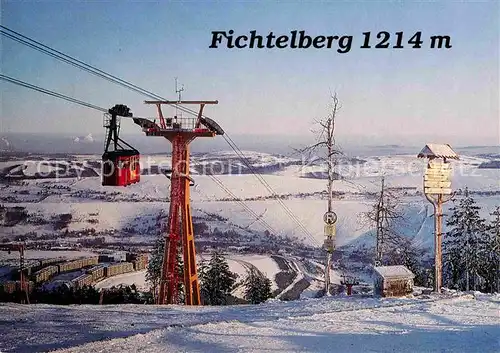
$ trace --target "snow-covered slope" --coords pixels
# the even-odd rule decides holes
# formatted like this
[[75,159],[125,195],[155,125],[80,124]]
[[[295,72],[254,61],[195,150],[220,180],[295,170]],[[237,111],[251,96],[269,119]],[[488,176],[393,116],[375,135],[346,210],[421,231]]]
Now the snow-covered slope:
[[145,280],[146,270],[143,270],[135,272],[127,273],[111,277],[97,283],[95,286],[96,289],[109,288],[114,286],[127,285],[134,285],[140,290],[145,291],[149,290],[150,286]]
[[[275,278],[280,269],[274,260],[270,256],[260,255],[250,255],[226,254],[225,257],[228,262],[230,270],[238,275],[237,282],[241,282],[247,277],[248,273],[247,271],[255,268],[272,281],[272,290],[276,290],[278,288]],[[98,289],[121,285],[130,285],[135,284],[140,290],[148,290],[149,286],[145,279],[146,277],[146,270],[134,272],[120,275],[109,278],[97,283],[95,286]],[[241,286],[232,294],[239,298],[244,298],[244,288]],[[198,254],[197,259],[198,263],[209,260],[209,255]]]
[[[65,242],[73,243],[97,235],[104,238],[106,243],[151,244],[158,235],[169,207],[170,182],[163,174],[143,175],[140,183],[125,187],[103,187],[97,176],[48,179],[37,178],[38,166],[46,172],[60,171],[74,173],[84,170],[98,171],[98,156],[64,156],[55,163],[40,160],[42,155],[31,161],[19,160],[0,162],[1,177],[8,178],[12,173],[29,178],[7,183],[0,183],[2,205],[9,207],[23,207],[28,216],[16,223],[0,222],[0,238],[7,240],[25,236],[29,239],[58,241],[64,237]],[[203,173],[207,167],[225,166],[220,172],[228,172],[238,167],[237,174],[225,174],[216,176],[237,199],[221,189],[209,175],[194,175],[196,185],[191,188],[191,204],[196,222],[205,224],[210,234],[197,234],[197,240],[209,247],[215,244],[224,244],[230,238],[231,247],[262,247],[265,242],[275,251],[283,248],[283,241],[277,245],[272,235],[266,234],[266,230],[277,236],[319,248],[324,238],[322,216],[326,207],[326,183],[321,178],[325,166],[295,158],[244,151],[254,169],[256,167],[275,194],[271,193],[254,175],[248,174],[235,154],[225,152],[193,155],[193,173]],[[373,203],[373,196],[380,188],[380,180],[383,175],[386,183],[401,199],[405,220],[397,226],[400,233],[414,239],[416,244],[428,249],[433,247],[433,225],[432,210],[422,193],[422,177],[426,162],[411,155],[385,155],[344,159],[337,170],[345,179],[335,181],[334,211],[338,214],[337,233],[337,247],[349,246],[350,251],[372,247],[374,243],[372,227],[363,217]],[[466,186],[482,208],[481,213],[486,218],[500,203],[500,169],[479,169],[482,163],[492,160],[488,155],[462,155],[460,161],[453,161],[453,187],[455,191]],[[158,169],[169,164],[167,155],[144,156],[144,164]],[[61,216],[70,214],[71,220],[65,224],[56,224]],[[281,202],[287,207],[300,222],[300,226],[288,215]],[[449,213],[452,201],[445,204],[445,214]],[[299,246],[292,245],[299,252]]]
[[0,304],[0,319],[3,323],[3,333],[0,337],[0,350],[7,352],[40,352],[61,348],[60,352],[74,353],[93,352],[330,352],[400,352],[404,353],[423,352],[497,352],[500,329],[498,324],[499,296],[476,295],[424,299],[379,299],[354,297],[313,299],[291,302],[273,302],[255,306],[192,307],[172,306],[164,307],[139,305],[69,306]]

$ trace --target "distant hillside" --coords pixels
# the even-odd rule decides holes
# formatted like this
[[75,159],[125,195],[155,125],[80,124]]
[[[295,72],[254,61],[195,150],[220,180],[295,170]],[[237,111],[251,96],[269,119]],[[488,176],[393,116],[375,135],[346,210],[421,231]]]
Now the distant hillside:
[[478,167],[480,169],[500,169],[500,160],[494,160],[490,161],[481,163]]

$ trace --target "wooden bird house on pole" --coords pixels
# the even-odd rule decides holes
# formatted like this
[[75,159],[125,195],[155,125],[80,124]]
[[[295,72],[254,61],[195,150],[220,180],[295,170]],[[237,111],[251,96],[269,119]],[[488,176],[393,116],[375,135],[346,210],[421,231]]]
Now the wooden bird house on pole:
[[451,199],[452,192],[451,185],[451,166],[448,160],[451,159],[459,160],[458,156],[448,144],[427,144],[420,152],[417,157],[420,158],[427,158],[428,162],[424,176],[424,193],[427,199],[434,206],[435,232],[435,271],[434,288],[435,292],[440,293],[442,285],[442,205]]

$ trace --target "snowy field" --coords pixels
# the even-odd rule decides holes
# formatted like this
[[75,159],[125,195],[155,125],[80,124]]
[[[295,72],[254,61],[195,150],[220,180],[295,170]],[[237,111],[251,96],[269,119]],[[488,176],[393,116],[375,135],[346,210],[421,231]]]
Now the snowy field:
[[[168,202],[100,202],[92,201],[82,202],[74,199],[73,201],[3,204],[7,206],[24,206],[27,211],[48,219],[58,214],[70,213],[74,216],[68,227],[68,231],[81,231],[90,227],[100,230],[110,230],[119,231],[127,227],[135,227],[138,231],[138,240],[153,242],[154,237],[147,234],[147,229],[155,229],[156,216],[163,212],[168,212]],[[283,201],[309,231],[314,239],[305,235],[297,225],[284,211],[281,205],[275,200],[246,201],[245,204],[273,228],[279,236],[296,237],[308,245],[319,246],[324,239],[322,216],[325,209],[325,200],[291,198]],[[370,231],[371,226],[362,220],[362,215],[370,209],[370,200],[362,198],[334,200],[334,210],[338,214],[337,233],[337,246],[344,246]],[[212,201],[208,202],[192,201],[193,217],[202,217],[209,213],[218,215],[229,220],[231,224],[257,232],[265,230],[261,223],[236,201]],[[408,218],[414,223],[408,233],[422,238],[421,242],[432,246],[433,221],[431,205],[421,197],[406,197],[404,202],[411,213]],[[36,231],[42,234],[53,233],[51,225],[38,226],[21,224],[14,227],[0,227],[0,237]],[[487,217],[500,202],[500,195],[495,196],[475,196],[476,201],[482,208],[482,215]],[[98,218],[99,224],[88,223],[89,218]],[[445,213],[454,205],[450,202],[444,206]],[[239,187],[245,187],[245,183],[242,179]],[[217,228],[224,228],[224,224],[220,223]],[[91,214],[98,214],[98,216],[92,217]],[[253,176],[245,176],[247,180]]]
[[403,353],[422,352],[470,352],[491,353],[499,351],[500,326],[499,322],[500,296],[467,294],[415,299],[380,299],[355,297],[310,299],[292,302],[274,302],[258,305],[192,308],[179,306],[160,307],[135,305],[84,306],[69,306],[0,304],[0,317],[3,333],[0,337],[0,352],[38,352],[62,349],[57,352],[155,352],[367,352],[399,352]]
[[[102,187],[99,177],[47,179],[25,179],[19,184],[0,184],[2,195],[8,199],[2,205],[11,207],[22,206],[30,216],[31,221],[21,222],[13,226],[0,225],[0,238],[9,239],[26,234],[38,234],[28,239],[42,236],[58,242],[62,233],[54,230],[54,219],[67,212],[72,216],[64,231],[72,232],[72,236],[63,238],[66,246],[90,238],[83,233],[92,227],[107,243],[137,245],[154,244],[162,220],[168,212],[169,181],[164,175],[142,175],[140,183],[125,187]],[[310,246],[320,247],[324,239],[322,218],[326,205],[325,195],[326,183],[325,179],[305,178],[306,173],[325,173],[324,165],[295,165],[291,158],[263,153],[245,152],[254,168],[270,167],[260,172],[265,180],[304,227],[307,233],[287,214],[281,205],[252,174],[217,175],[218,180],[256,214],[251,214],[245,207],[222,189],[208,175],[193,175],[196,183],[191,190],[192,214],[196,222],[204,222],[211,232],[218,235],[207,241],[224,243],[221,232],[231,231],[237,235],[231,240],[234,247],[264,247],[263,243],[274,241],[263,234],[270,226],[275,235],[296,240]],[[415,245],[432,251],[434,223],[432,207],[422,194],[422,177],[426,162],[411,155],[390,155],[360,157],[359,162],[341,166],[338,171],[347,179],[334,182],[334,190],[343,193],[335,198],[333,207],[338,216],[336,231],[336,246],[349,252],[368,251],[374,246],[373,225],[368,222],[365,215],[373,205],[373,194],[379,191],[382,175],[388,187],[397,189],[404,211],[404,222],[398,225],[399,233],[413,238]],[[453,190],[468,187],[481,209],[481,215],[487,219],[500,202],[500,169],[480,169],[480,164],[488,161],[487,157],[465,155],[458,161],[453,161]],[[270,278],[276,290],[275,274],[280,270],[271,258],[267,257],[262,261],[251,259],[230,259],[231,269],[244,278],[249,264],[256,267]],[[219,152],[193,158],[192,166],[203,166],[212,163],[241,163],[233,153]],[[26,168],[16,167],[16,162],[0,162],[0,169],[7,173],[23,172],[30,177],[35,176],[37,161],[26,163]],[[311,284],[304,296],[313,296],[322,284],[301,268],[295,282],[304,276]],[[86,160],[98,161],[98,156],[80,156],[74,161],[62,161],[62,166],[71,165],[71,170],[79,170]],[[128,284],[144,282],[139,273],[118,279]],[[166,164],[167,156],[148,156],[151,164]],[[17,254],[0,252],[0,260],[15,261]],[[79,253],[52,252],[53,256],[83,256]],[[444,207],[445,215],[449,215],[453,202],[447,202]],[[27,250],[26,257],[45,257]],[[105,288],[114,285],[114,280],[99,284]],[[96,173],[99,167],[89,165]],[[333,283],[338,283],[340,279],[334,276]],[[32,220],[47,220],[38,223]]]
[[[272,290],[278,289],[275,280],[276,275],[280,270],[277,264],[273,259],[268,256],[260,255],[230,255],[226,257],[231,261],[230,266],[231,271],[231,263],[235,262],[249,270],[253,267],[257,268],[261,272],[272,281]],[[245,273],[243,274],[239,274],[241,278],[245,278],[247,274]]]
[[96,289],[109,288],[114,286],[125,285],[134,285],[138,288],[136,289],[145,291],[149,290],[149,286],[145,279],[146,274],[146,270],[143,270],[135,272],[127,273],[107,278],[97,283],[95,286]]
[[[75,259],[83,257],[88,257],[98,255],[94,252],[88,251],[68,251],[60,250],[62,251],[38,250],[25,250],[25,260],[39,260],[53,258],[59,258],[68,260]],[[10,253],[4,252],[0,252],[0,261],[7,260],[19,260],[19,253],[14,251]]]
[[[224,257],[227,259],[230,270],[238,275],[237,281],[243,281],[247,276],[247,271],[256,268],[271,280],[272,284],[272,290],[276,290],[278,287],[275,280],[275,276],[280,270],[277,264],[270,256],[260,255],[246,255],[228,254]],[[99,282],[94,287],[98,289],[107,288],[120,285],[130,285],[135,284],[138,289],[143,290],[148,290],[149,286],[145,278],[146,274],[146,270],[118,275]],[[209,261],[211,255],[207,254],[197,254],[197,262],[201,264],[201,261]],[[244,296],[244,288],[240,285],[233,293],[236,297],[243,298]]]
[[[25,250],[25,260],[27,264],[34,264],[38,261],[44,259],[55,258],[63,260],[70,260],[79,258],[84,257],[88,257],[97,255],[96,253],[89,251],[63,251],[65,250],[57,251],[31,250]],[[18,267],[19,259],[19,254],[16,250],[9,253],[5,251],[0,251],[0,277],[2,272],[6,274],[11,270],[10,266]]]

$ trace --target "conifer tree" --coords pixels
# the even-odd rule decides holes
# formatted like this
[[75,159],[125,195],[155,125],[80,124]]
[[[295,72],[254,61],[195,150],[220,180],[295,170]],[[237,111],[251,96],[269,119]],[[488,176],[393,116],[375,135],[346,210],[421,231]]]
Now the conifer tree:
[[199,274],[201,285],[201,292],[204,304],[209,305],[223,305],[227,304],[227,299],[233,289],[237,275],[230,271],[228,263],[222,254],[213,251],[211,258],[208,263],[203,263],[200,269]]
[[[153,293],[153,297],[156,299],[159,292],[159,288],[163,263],[165,240],[164,236],[160,235],[156,241],[152,252],[149,261],[146,274],[146,281],[150,284]],[[179,248],[177,254],[177,275],[179,279],[178,289],[178,293],[179,303],[182,303],[184,301],[183,268],[183,258],[181,245],[179,243]]]
[[150,255],[146,275],[146,281],[149,283],[153,293],[155,300],[158,294],[159,286],[161,275],[162,267],[164,252],[164,246],[165,240],[163,234],[160,234],[154,244],[153,250]]
[[178,292],[178,296],[179,304],[184,303],[185,299],[184,280],[184,260],[182,250],[182,246],[180,242],[179,243],[179,247],[177,253],[177,262],[176,270],[178,278],[178,284],[177,288]]
[[446,224],[452,229],[444,236],[444,269],[448,286],[464,290],[478,289],[484,279],[479,275],[483,272],[484,258],[488,248],[488,241],[486,231],[485,220],[481,218],[479,213],[480,209],[466,188],[464,196],[455,207],[451,208],[452,213]]
[[500,206],[497,206],[495,210],[490,214],[492,218],[487,230],[486,237],[487,246],[482,256],[482,265],[480,269],[480,274],[485,280],[485,286],[484,290],[488,292],[500,292]]
[[245,292],[245,299],[254,304],[258,304],[263,302],[270,298],[272,294],[271,289],[271,281],[261,273],[255,269],[248,270],[248,275],[245,284],[246,291]]

